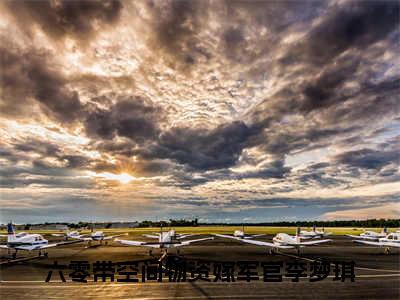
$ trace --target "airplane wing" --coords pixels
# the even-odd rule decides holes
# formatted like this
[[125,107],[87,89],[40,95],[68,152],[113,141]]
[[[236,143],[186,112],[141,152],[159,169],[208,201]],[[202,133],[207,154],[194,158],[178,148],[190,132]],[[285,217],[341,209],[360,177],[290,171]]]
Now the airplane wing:
[[156,243],[149,243],[141,241],[126,240],[116,239],[114,241],[125,245],[132,246],[142,246],[156,248],[160,248],[160,244]]
[[183,246],[188,245],[192,243],[203,241],[209,240],[213,240],[215,238],[213,237],[209,237],[205,238],[197,239],[193,240],[183,241],[182,242],[178,244],[174,244],[175,247]]
[[291,249],[295,247],[287,245],[280,245],[269,242],[253,240],[249,239],[238,239],[243,242],[260,246],[270,247],[274,248],[287,249]]
[[400,247],[400,245],[399,243],[387,242],[376,242],[370,241],[358,240],[354,240],[354,242],[359,243],[370,245],[376,246],[391,247]]
[[28,250],[26,251],[38,250],[50,248],[62,245],[65,243],[52,243],[54,244],[36,245],[31,245],[19,246],[13,247],[14,249],[21,250]]
[[374,237],[370,236],[372,237],[366,236],[360,236],[350,235],[346,235],[346,236],[357,239],[361,239],[365,240],[376,241],[380,238],[378,237]]
[[126,234],[118,234],[120,235],[107,236],[103,238],[103,240],[107,240],[112,239],[118,237],[128,235]]
[[243,242],[256,245],[269,247],[285,249],[290,249],[295,247],[292,246],[285,246],[272,243],[268,242],[260,241],[249,239],[242,239],[237,237],[225,235],[217,234],[215,234],[216,236],[226,238],[234,239]]
[[181,234],[183,235],[179,235],[178,234],[177,239],[182,239],[192,236],[194,236],[194,234]]
[[300,238],[305,240],[308,239],[312,239],[315,237],[310,236],[306,236],[300,235]]
[[233,236],[220,234],[213,234],[218,237],[233,239],[236,240],[242,240],[241,238]]
[[258,237],[265,236],[265,234],[255,234],[257,235],[252,235],[244,237],[244,239],[250,239]]
[[331,239],[325,239],[323,240],[317,240],[304,242],[300,242],[300,245],[313,245],[320,244],[332,241]]
[[144,234],[142,235],[149,238],[158,239],[159,237],[159,235]]

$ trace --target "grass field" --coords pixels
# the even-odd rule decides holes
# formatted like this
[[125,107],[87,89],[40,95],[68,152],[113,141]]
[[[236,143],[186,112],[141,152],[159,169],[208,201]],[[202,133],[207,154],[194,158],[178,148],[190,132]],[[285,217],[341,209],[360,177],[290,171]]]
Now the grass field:
[[[222,234],[231,234],[236,230],[241,230],[242,226],[201,226],[197,227],[174,227],[177,233],[209,234],[217,233]],[[290,234],[295,234],[296,230],[296,227],[281,227],[259,226],[245,226],[245,233],[250,234],[274,234],[282,232]],[[160,228],[155,227],[151,228],[123,228],[101,229],[95,229],[108,233],[128,233],[133,236],[157,232],[159,232]],[[366,230],[372,230],[377,232],[381,232],[381,228],[362,228],[340,227],[328,227],[324,230],[335,235],[354,234],[359,234]],[[38,233],[43,235],[63,232],[59,230],[33,230],[28,233]],[[301,230],[312,230],[312,227],[302,227]],[[90,233],[90,230],[82,230],[81,233]],[[170,229],[168,226],[162,229],[165,231]],[[389,232],[393,232],[397,229],[389,229]],[[6,231],[3,230],[0,233],[5,235]],[[24,230],[19,230],[18,233]]]

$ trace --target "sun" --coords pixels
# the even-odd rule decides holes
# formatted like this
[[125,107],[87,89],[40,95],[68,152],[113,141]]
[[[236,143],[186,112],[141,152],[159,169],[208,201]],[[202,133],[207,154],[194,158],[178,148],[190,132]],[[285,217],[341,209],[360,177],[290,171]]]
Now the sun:
[[130,181],[134,179],[134,177],[126,173],[123,173],[115,176],[119,177],[116,179],[119,180],[121,183],[126,184],[130,182]]
[[113,180],[118,181],[123,184],[126,184],[135,179],[136,178],[132,176],[127,173],[123,173],[117,174],[106,172],[102,172],[104,173],[99,173],[94,175],[95,177],[99,177],[103,178],[107,180]]

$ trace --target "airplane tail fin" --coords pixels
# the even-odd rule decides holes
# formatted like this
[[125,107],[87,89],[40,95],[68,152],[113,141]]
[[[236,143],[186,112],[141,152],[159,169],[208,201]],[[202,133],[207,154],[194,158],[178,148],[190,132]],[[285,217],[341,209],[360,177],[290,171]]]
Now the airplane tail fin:
[[386,226],[385,226],[382,231],[382,233],[387,234],[388,232],[388,230]]
[[13,226],[11,222],[7,224],[7,242],[13,242],[16,238],[15,232]]
[[316,226],[317,225],[313,224],[313,229],[312,229],[314,233],[316,230]]
[[296,238],[296,242],[299,243],[300,243],[301,239],[300,241],[300,234],[301,228],[298,226],[296,229],[296,236],[295,236]]

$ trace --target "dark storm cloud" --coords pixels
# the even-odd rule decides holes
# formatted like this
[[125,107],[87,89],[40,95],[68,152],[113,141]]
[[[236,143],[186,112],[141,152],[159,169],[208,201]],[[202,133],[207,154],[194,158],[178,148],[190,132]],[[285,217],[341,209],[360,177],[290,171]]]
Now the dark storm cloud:
[[307,84],[303,91],[304,100],[300,105],[300,109],[306,112],[321,108],[324,108],[342,101],[347,101],[349,97],[340,95],[340,89],[344,83],[346,83],[350,76],[356,72],[359,63],[358,59],[351,58],[344,61],[339,61],[338,64],[333,67],[326,70],[311,82]]
[[154,106],[151,102],[139,97],[130,97],[132,98],[124,99],[119,101],[108,109],[96,109],[92,112],[88,113],[85,123],[86,132],[90,136],[99,137],[105,139],[111,139],[116,135],[128,138],[137,143],[142,143],[146,141],[155,139],[159,132],[158,123],[162,121],[163,117],[161,109],[162,108]]
[[152,158],[167,158],[172,159],[181,164],[185,164],[193,168],[201,170],[205,170],[230,167],[235,164],[242,150],[245,146],[248,140],[255,132],[252,128],[250,128],[244,123],[239,121],[219,126],[212,130],[207,130],[188,128],[175,128],[162,134],[157,143],[152,145],[142,153],[143,157]]
[[368,149],[364,148],[364,149],[353,151],[349,151],[336,156],[336,162],[340,163],[355,167],[367,169],[374,169],[378,170],[387,165],[394,163],[398,165],[400,162],[399,149],[395,149],[391,151],[383,151]]
[[155,42],[165,50],[168,55],[177,59],[177,61],[190,65],[195,63],[195,55],[200,55],[204,57],[208,56],[206,49],[199,46],[199,38],[196,36],[202,24],[202,19],[207,11],[208,1],[192,0],[194,1],[184,0],[172,1],[148,1],[147,6],[152,16],[152,24],[155,34]]
[[392,78],[378,83],[363,83],[361,90],[357,94],[353,95],[352,103],[351,107],[334,107],[330,110],[326,120],[327,122],[338,123],[356,123],[363,124],[366,126],[370,125],[372,121],[380,121],[384,115],[389,118],[393,118],[400,113],[400,101],[398,101],[398,95],[400,91],[400,79],[396,78]]
[[364,49],[373,43],[385,38],[389,33],[398,28],[400,8],[400,3],[397,1],[352,1],[331,10],[320,24],[313,29],[308,36],[306,42],[291,50],[286,58],[289,61],[300,59],[304,59],[315,64],[325,64],[350,48]]
[[103,25],[112,24],[118,20],[122,9],[122,3],[117,0],[108,0],[104,1],[88,0],[71,1],[67,0],[58,1],[42,0],[36,1],[7,1],[6,4],[11,12],[15,17],[19,25],[28,32],[32,31],[33,24],[37,24],[47,35],[54,39],[59,39],[68,36],[78,39],[85,43],[97,30],[101,30]]
[[37,153],[43,156],[56,156],[60,153],[61,149],[56,144],[49,142],[41,140],[35,139],[31,139],[22,143],[18,143],[13,146],[16,151],[20,151],[24,153],[30,152]]
[[38,53],[34,50],[26,51],[14,47],[4,48],[4,44],[0,49],[1,64],[2,72],[1,83],[3,90],[1,108],[2,114],[11,115],[18,118],[23,114],[31,113],[32,98],[39,103],[43,111],[48,115],[55,118],[60,121],[65,123],[74,121],[82,114],[83,108],[77,92],[69,90],[66,86],[67,82],[63,75],[49,63],[49,57],[44,53]]

